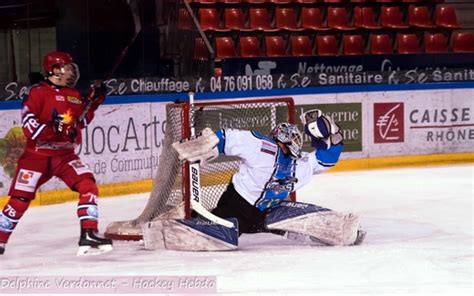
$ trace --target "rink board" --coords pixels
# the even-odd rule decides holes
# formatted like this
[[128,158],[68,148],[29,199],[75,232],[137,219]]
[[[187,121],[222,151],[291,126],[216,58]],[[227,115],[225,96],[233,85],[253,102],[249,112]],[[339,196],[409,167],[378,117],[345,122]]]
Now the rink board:
[[[332,170],[347,170],[453,162],[474,162],[474,88],[449,89],[385,91],[307,94],[292,95],[295,101],[297,116],[303,112],[317,107],[330,115],[344,128],[346,149],[342,156],[343,160]],[[100,186],[101,196],[150,191],[151,179],[157,171],[158,161],[163,143],[165,124],[165,102],[161,101],[160,96],[146,95],[147,101],[141,96],[109,97],[106,104],[99,108],[92,124],[83,131],[84,143],[77,149],[81,159],[91,167]],[[0,196],[5,196],[10,185],[16,145],[11,136],[19,131],[20,113],[17,107],[4,107],[0,104],[0,181]],[[76,195],[65,188],[61,181],[54,179],[42,187],[35,204],[48,204],[77,199]],[[311,150],[306,137],[305,150]],[[217,99],[216,94],[212,94],[212,99]],[[206,94],[200,94],[201,99]]]

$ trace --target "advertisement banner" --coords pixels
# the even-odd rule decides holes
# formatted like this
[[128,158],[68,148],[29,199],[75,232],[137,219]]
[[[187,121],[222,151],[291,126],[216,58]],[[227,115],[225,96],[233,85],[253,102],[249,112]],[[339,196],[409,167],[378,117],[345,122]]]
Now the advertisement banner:
[[[355,159],[394,156],[474,152],[474,89],[438,89],[440,90],[388,91],[357,93],[315,94],[294,96],[297,122],[300,114],[311,109],[320,109],[335,120],[343,129],[345,149],[341,159]],[[88,164],[95,175],[99,184],[110,184],[151,179],[158,169],[158,160],[162,149],[166,124],[165,103],[130,103],[102,105],[97,111],[94,120],[83,132],[83,144],[76,149],[84,163]],[[20,110],[0,110],[0,195],[6,195],[16,168],[16,162],[22,153],[25,140],[20,125]],[[273,124],[272,118],[250,116],[246,118],[234,118],[218,123],[223,127],[247,129],[251,126],[262,127]],[[64,188],[63,182],[55,178],[42,187],[42,191]],[[310,151],[309,140],[305,135],[304,151]]]
[[368,107],[368,116],[372,121],[373,128],[370,132],[369,145],[369,155],[374,156],[427,154],[464,152],[474,151],[474,89],[459,89],[457,90],[406,91],[383,93],[375,92],[369,94]]
[[429,55],[423,54],[385,55],[332,56],[285,57],[261,58],[228,58],[223,60],[222,65],[222,73],[226,76],[274,74],[296,73],[300,74],[339,73],[383,72],[395,70],[432,69],[434,64],[438,69],[455,68],[474,68],[474,54],[470,53],[461,54],[457,53],[446,53],[444,54]]

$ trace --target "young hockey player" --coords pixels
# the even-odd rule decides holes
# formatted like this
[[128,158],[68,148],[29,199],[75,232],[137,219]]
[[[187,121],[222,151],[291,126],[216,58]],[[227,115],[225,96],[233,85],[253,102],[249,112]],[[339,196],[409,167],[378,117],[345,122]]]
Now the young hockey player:
[[208,161],[218,154],[222,154],[241,157],[239,171],[234,174],[230,183],[212,213],[221,218],[237,218],[239,234],[271,231],[305,235],[313,239],[328,245],[351,245],[360,243],[366,234],[359,228],[359,216],[352,214],[345,215],[316,205],[287,201],[290,193],[308,184],[314,175],[321,173],[336,164],[343,149],[343,137],[339,127],[330,117],[325,115],[319,110],[312,110],[302,114],[301,119],[305,127],[305,133],[310,137],[315,150],[311,152],[302,152],[302,135],[294,124],[282,123],[274,128],[270,136],[265,136],[253,131],[224,129],[213,132],[209,129],[205,129],[200,137],[187,141],[173,144],[181,159],[191,161]]
[[43,67],[45,74],[45,79],[32,87],[28,96],[23,100],[22,115],[22,129],[27,140],[24,153],[18,161],[16,173],[12,181],[9,193],[10,198],[0,215],[0,254],[4,253],[5,245],[18,222],[28,208],[40,186],[55,176],[61,179],[70,189],[79,193],[79,200],[77,208],[77,214],[80,221],[80,234],[78,255],[87,255],[101,253],[112,250],[112,242],[97,235],[98,227],[98,214],[97,203],[98,189],[92,172],[87,165],[83,164],[74,150],[81,142],[81,130],[93,119],[95,111],[105,98],[105,92],[103,87],[91,86],[86,99],[82,99],[79,91],[74,88],[80,76],[78,67],[68,53],[56,51],[48,53],[44,58]]

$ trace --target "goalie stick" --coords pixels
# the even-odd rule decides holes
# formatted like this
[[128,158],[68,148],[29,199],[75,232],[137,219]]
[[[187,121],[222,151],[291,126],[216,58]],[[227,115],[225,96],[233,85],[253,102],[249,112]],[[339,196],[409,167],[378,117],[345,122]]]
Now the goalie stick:
[[[208,211],[202,204],[202,200],[200,182],[200,165],[198,161],[193,163],[189,163],[189,180],[190,202],[192,209],[207,219],[215,223],[219,224],[228,228],[234,227],[233,223],[217,216]],[[190,134],[190,139],[196,138],[195,123],[195,115],[194,96],[193,92],[188,93],[189,103],[189,112]]]

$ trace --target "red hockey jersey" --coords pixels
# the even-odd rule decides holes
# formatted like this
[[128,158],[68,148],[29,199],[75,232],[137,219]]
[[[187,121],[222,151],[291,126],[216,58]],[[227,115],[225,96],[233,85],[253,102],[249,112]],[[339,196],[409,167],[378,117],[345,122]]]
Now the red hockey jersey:
[[[76,89],[65,87],[56,88],[45,82],[42,82],[32,87],[27,98],[24,102],[22,110],[22,127],[27,140],[25,150],[43,155],[55,155],[71,153],[81,142],[81,130],[86,124],[92,120],[94,112],[91,108],[88,112],[83,122],[77,122],[86,105],[80,94]],[[65,127],[77,128],[77,137],[71,139],[66,132],[59,133],[54,130],[53,113],[62,117],[62,122]]]

